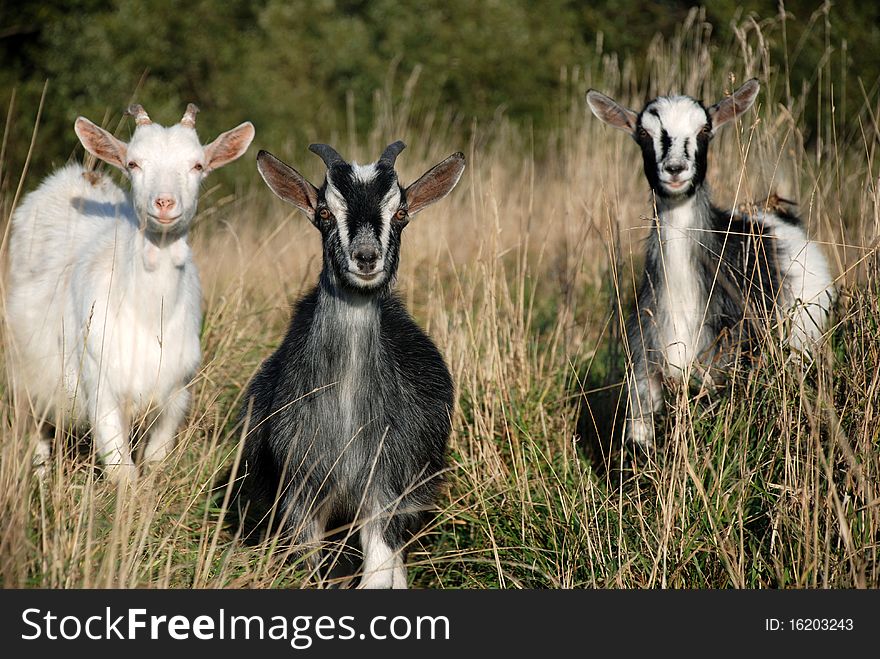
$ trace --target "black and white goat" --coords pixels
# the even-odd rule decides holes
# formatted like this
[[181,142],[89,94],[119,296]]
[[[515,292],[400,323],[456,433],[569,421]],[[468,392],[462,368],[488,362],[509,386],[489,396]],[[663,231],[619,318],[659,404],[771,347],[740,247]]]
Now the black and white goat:
[[442,356],[392,291],[398,266],[402,232],[411,217],[455,188],[466,164],[461,152],[450,156],[405,189],[400,184],[393,164],[405,144],[398,141],[387,147],[378,162],[364,166],[346,162],[332,147],[319,144],[309,146],[327,164],[326,182],[318,189],[300,174],[264,150],[258,154],[258,170],[275,194],[302,210],[322,234],[323,266],[317,286],[297,303],[286,336],[277,351],[266,360],[248,388],[241,416],[248,431],[243,452],[244,473],[236,497],[248,534],[271,525],[299,543],[317,543],[333,529],[346,528],[359,539],[364,558],[360,588],[406,588],[405,548],[412,535],[424,526],[427,509],[434,503],[445,459],[453,400],[453,383]]
[[[179,123],[166,127],[153,122],[140,104],[128,108],[137,125],[128,144],[81,116],[75,121],[75,132],[88,152],[122,171],[131,184],[130,195],[107,177],[71,163],[45,179],[39,188],[27,195],[12,217],[9,281],[6,306],[11,337],[12,383],[20,402],[29,404],[37,420],[91,427],[96,451],[113,481],[131,482],[137,473],[129,443],[130,431],[142,419],[150,435],[143,454],[146,462],[160,462],[173,447],[176,433],[188,409],[190,396],[187,388],[200,363],[201,294],[198,273],[186,238],[196,213],[200,185],[208,173],[240,157],[248,148],[256,131],[248,121],[202,146],[195,129],[197,106],[190,104]],[[44,439],[37,445],[35,461],[43,473],[50,454],[50,442]]]
[[788,203],[767,203],[758,211],[722,211],[712,205],[706,179],[708,146],[717,129],[750,109],[759,91],[758,80],[751,79],[727,98],[708,108],[688,96],[669,96],[652,99],[638,115],[593,89],[586,94],[591,111],[604,122],[630,134],[642,149],[645,173],[651,188],[657,215],[647,245],[644,275],[637,293],[637,309],[626,324],[631,361],[627,376],[628,404],[625,437],[643,447],[651,446],[654,439],[654,414],[663,408],[662,379],[686,380],[698,372],[711,383],[712,367],[720,367],[736,353],[749,355],[759,348],[759,339],[773,329],[792,350],[809,351],[827,327],[835,292],[827,261],[818,245],[811,241]]

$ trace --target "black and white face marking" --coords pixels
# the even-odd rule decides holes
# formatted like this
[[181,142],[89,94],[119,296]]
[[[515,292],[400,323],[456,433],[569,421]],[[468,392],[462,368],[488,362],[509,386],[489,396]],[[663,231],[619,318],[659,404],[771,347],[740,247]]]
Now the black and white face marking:
[[265,182],[276,195],[303,211],[321,232],[324,252],[324,267],[332,269],[336,280],[345,286],[367,293],[375,293],[392,283],[397,270],[402,230],[413,215],[446,196],[457,184],[465,168],[465,159],[461,151],[453,154],[430,169],[406,188],[401,187],[394,169],[395,158],[406,146],[398,140],[387,147],[377,162],[365,166],[347,162],[331,147],[325,144],[314,144],[309,147],[312,152],[320,156],[329,169],[324,183],[319,190],[294,169],[266,151],[260,151],[257,157],[257,167]]
[[319,193],[317,220],[325,241],[325,250],[331,258],[337,274],[343,281],[357,288],[372,288],[382,285],[392,278],[396,270],[399,256],[400,234],[406,223],[405,194],[392,167],[381,161],[370,165],[340,162],[333,165],[328,171],[325,184]]
[[634,137],[642,150],[645,173],[653,190],[662,197],[673,197],[690,195],[703,183],[706,173],[708,144],[712,135],[712,123],[707,111],[698,101],[686,96],[658,97],[650,102],[639,116]]
[[716,131],[726,123],[745,113],[753,104],[760,89],[757,79],[752,78],[729,96],[708,108],[698,101],[688,96],[673,96],[659,97],[649,102],[640,115],[619,104],[611,98],[595,90],[589,90],[586,99],[593,114],[607,124],[631,135],[642,148],[645,173],[654,192],[660,197],[673,198],[692,195],[703,182],[706,174],[708,144]]

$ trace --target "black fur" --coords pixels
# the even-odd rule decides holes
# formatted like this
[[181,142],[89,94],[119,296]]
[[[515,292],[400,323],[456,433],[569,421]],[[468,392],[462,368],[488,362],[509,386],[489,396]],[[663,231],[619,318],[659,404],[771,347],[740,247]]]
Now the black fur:
[[[374,179],[365,184],[356,178],[352,167],[347,162],[336,165],[330,170],[334,185],[346,200],[348,207],[348,214],[346,221],[349,236],[353,239],[362,227],[369,227],[374,238],[379,241],[382,228],[382,219],[379,213],[379,206],[384,196],[392,186],[397,186],[405,204],[405,190],[398,184],[396,174],[393,167],[380,160],[376,166],[377,173]],[[386,258],[389,262],[386,268],[386,273],[391,274],[396,272],[399,252],[400,233],[404,225],[392,223],[391,237],[393,244],[389,248]]]
[[[642,129],[642,118],[645,112],[650,113],[659,118],[659,113],[649,105],[638,116],[633,137],[642,150],[644,173],[655,196],[665,199],[673,197],[660,183],[658,168],[658,162],[666,158],[671,144],[671,139],[664,128],[661,137],[661,143],[663,147],[663,152],[660,159],[657,158],[653,140],[649,134]],[[695,152],[691,154],[689,148],[689,140],[685,139],[684,148],[686,157],[694,159],[695,167],[695,173],[690,185],[683,194],[687,196],[693,196],[704,183],[707,171],[707,165],[708,147],[712,137],[712,120],[703,103],[694,99],[690,99],[696,104],[700,106],[706,115],[706,125],[704,130],[697,134]]]
[[[710,204],[704,187],[697,192],[704,198],[708,209],[706,226],[700,229],[691,246],[694,280],[699,286],[702,300],[708,300],[705,318],[706,333],[712,339],[700,358],[704,367],[724,366],[731,355],[747,359],[755,355],[762,335],[770,325],[780,295],[781,277],[776,241],[764,225],[741,213],[720,210]],[[660,231],[657,224],[647,239],[645,269],[637,294],[637,313],[630,317],[627,329],[630,345],[644,345],[644,355],[635,350],[634,359],[642,358],[658,369],[666,359],[654,338],[657,313],[666,283],[660,252]]]
[[[782,296],[782,279],[777,241],[766,225],[742,213],[719,210],[711,205],[708,192],[703,184],[691,195],[682,195],[682,203],[695,202],[700,209],[696,214],[699,224],[688,230],[693,239],[688,242],[689,259],[693,280],[699,290],[698,311],[706,310],[694,375],[700,376],[717,385],[725,381],[730,366],[737,361],[748,365],[759,353],[760,344],[774,325]],[[674,201],[658,198],[659,217],[647,241],[645,269],[637,295],[636,308],[629,318],[626,329],[632,360],[628,380],[628,401],[627,424],[646,422],[648,437],[636,441],[641,444],[653,442],[653,414],[663,408],[660,380],[667,374],[665,348],[659,324],[664,321],[668,313],[665,302],[666,277],[661,252],[661,227],[666,210]]]
[[[284,340],[274,354],[267,359],[247,389],[240,419],[248,428],[234,503],[246,537],[258,539],[278,530],[297,543],[328,536],[341,526],[355,528],[366,519],[379,517],[387,545],[398,551],[423,527],[440,488],[453,404],[453,382],[443,359],[433,342],[416,324],[392,289],[399,259],[400,236],[406,221],[393,220],[385,258],[385,276],[375,288],[359,288],[350,282],[335,218],[317,219],[324,250],[323,267],[317,286],[297,303]],[[376,177],[367,184],[355,178],[348,163],[334,163],[329,176],[347,202],[349,236],[367,229],[378,239],[382,223],[378,206],[391,186],[399,186],[392,165],[380,160]],[[319,191],[317,209],[325,208],[326,182]],[[316,519],[326,520],[325,528],[312,529],[309,524]],[[406,207],[403,188],[400,206]]]
[[641,149],[643,157],[643,165],[645,174],[650,186],[658,195],[665,196],[666,194],[660,183],[656,154],[652,137],[645,131],[641,127],[641,115],[638,122],[638,127],[634,135],[635,140]]
[[[249,386],[242,411],[243,422],[250,408],[248,435],[243,456],[245,475],[240,499],[250,501],[246,533],[268,528],[268,517],[280,485],[291,490],[296,501],[283,528],[295,532],[314,503],[330,501],[336,513],[352,522],[358,505],[365,491],[391,505],[402,497],[397,507],[404,511],[389,531],[391,547],[400,547],[406,538],[401,532],[413,533],[421,524],[424,508],[431,505],[436,495],[448,435],[453,398],[452,380],[438,350],[411,318],[397,297],[389,291],[357,302],[375,307],[377,334],[362,353],[359,392],[354,401],[357,412],[356,426],[362,428],[355,441],[323,414],[327,408],[339,407],[337,382],[343,378],[344,363],[338,358],[346,343],[345,330],[340,322],[339,333],[316,328],[317,315],[322,325],[335,325],[334,309],[341,301],[324,271],[319,285],[298,302],[286,336],[278,350],[267,359]],[[378,454],[379,462],[374,470],[373,461]],[[373,469],[373,484],[367,484]]]
[[[663,409],[663,381],[695,376],[710,388],[727,378],[728,366],[740,359],[752,362],[766,337],[794,338],[793,346],[800,349],[813,338],[811,329],[798,325],[807,306],[794,308],[807,285],[804,263],[792,268],[799,238],[777,233],[777,220],[793,226],[800,224],[789,203],[772,194],[752,216],[749,210],[721,211],[713,206],[705,183],[709,145],[716,129],[750,109],[760,87],[754,78],[710,109],[691,97],[669,97],[651,100],[638,115],[592,89],[586,97],[595,115],[610,125],[630,133],[642,149],[644,172],[651,188],[656,217],[647,243],[645,269],[637,295],[637,304],[626,325],[627,342],[631,357],[626,376],[627,404],[625,437],[645,449],[654,443],[654,415]],[[830,280],[822,300],[808,301],[814,329],[824,323],[835,294]],[[821,276],[826,266],[819,256],[811,256],[817,266],[808,276]],[[782,327],[791,337],[779,337],[779,322],[791,319],[794,325]]]

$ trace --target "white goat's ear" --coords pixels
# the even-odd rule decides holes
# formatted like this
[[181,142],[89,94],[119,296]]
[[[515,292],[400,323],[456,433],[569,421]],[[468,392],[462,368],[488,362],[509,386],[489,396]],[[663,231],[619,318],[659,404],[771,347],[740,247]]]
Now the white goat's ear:
[[429,205],[445,197],[456,185],[460,179],[466,164],[464,154],[458,151],[426,172],[417,180],[406,188],[407,211],[409,215],[413,215]]
[[315,221],[315,210],[318,199],[318,190],[296,170],[275,157],[267,151],[260,150],[257,157],[257,165],[259,173],[270,189],[280,198],[294,205],[305,213],[314,224]]
[[238,126],[221,134],[213,141],[204,147],[207,170],[215,170],[241,157],[248,149],[255,135],[255,130],[252,122],[244,122]]
[[730,96],[717,103],[707,110],[712,121],[713,132],[737,116],[741,116],[752,106],[760,89],[760,84],[756,78],[752,78],[745,83]]
[[635,131],[638,119],[637,113],[620,105],[611,98],[597,91],[590,89],[585,96],[589,106],[594,115],[608,125],[633,135]]
[[84,117],[80,116],[75,121],[74,129],[80,141],[88,152],[100,159],[123,170],[126,170],[127,144],[118,139],[104,129],[96,125]]

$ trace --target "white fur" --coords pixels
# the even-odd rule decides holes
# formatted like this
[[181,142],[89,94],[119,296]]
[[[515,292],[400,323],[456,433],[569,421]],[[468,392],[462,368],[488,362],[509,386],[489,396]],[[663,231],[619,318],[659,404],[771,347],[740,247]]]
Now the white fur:
[[773,235],[777,238],[783,287],[786,298],[783,302],[788,310],[792,326],[788,344],[793,348],[802,351],[809,351],[821,337],[828,325],[831,310],[836,298],[836,292],[828,263],[820,245],[808,239],[803,227],[790,225],[771,212],[759,214],[758,219],[766,226],[772,227]]
[[[662,210],[660,227],[661,263],[665,285],[662,289],[663,298],[657,311],[661,343],[665,350],[666,362],[663,373],[668,376],[685,377],[705,347],[706,338],[702,328],[706,310],[697,283],[698,272],[694,268],[694,241],[700,241],[696,205],[692,198],[676,206]],[[803,228],[786,222],[771,212],[761,212],[752,218],[769,229],[769,233],[777,242],[780,273],[782,278],[780,306],[791,324],[786,341],[791,348],[808,352],[818,341],[827,327],[836,293],[828,263],[819,245],[809,240]],[[724,290],[716,289],[716,294],[723,294]]]
[[665,349],[666,360],[665,369],[668,376],[682,377],[701,351],[701,326],[705,310],[694,265],[693,242],[700,239],[695,216],[695,199],[691,198],[683,203],[664,212],[660,224],[660,264],[665,284],[661,289],[664,299],[660,301],[658,322],[661,346]]
[[[74,125],[81,142],[92,153],[123,171],[131,181],[131,194],[126,194],[107,177],[87,172],[79,165],[68,165],[52,175],[26,197],[13,216],[6,308],[12,342],[12,383],[19,400],[31,406],[38,420],[91,428],[97,453],[115,480],[130,481],[137,475],[128,441],[133,425],[145,420],[150,435],[143,457],[152,463],[164,459],[173,446],[175,434],[189,407],[188,385],[201,361],[199,338],[201,319],[199,277],[185,238],[198,204],[199,186],[207,173],[243,155],[253,139],[254,127],[247,121],[203,148],[194,129],[194,114],[189,107],[183,121],[167,128],[151,122],[142,108],[134,107],[138,125],[128,145],[81,116]],[[41,442],[35,453],[35,462],[42,467],[49,455],[48,442]]]
[[132,185],[131,197],[138,218],[144,219],[154,211],[154,202],[161,194],[174,199],[176,208],[186,223],[190,222],[195,214],[200,184],[205,174],[204,169],[198,170],[194,168],[196,164],[204,165],[205,154],[194,130],[178,124],[166,128],[156,123],[137,128],[127,149],[127,163],[134,163],[138,166],[128,171]]
[[[131,481],[137,474],[128,441],[133,425],[146,420],[150,436],[143,456],[150,462],[163,460],[173,446],[175,434],[189,407],[188,385],[200,363],[199,333],[201,321],[199,277],[185,237],[197,208],[199,186],[207,173],[243,155],[254,137],[254,126],[247,121],[203,147],[194,129],[195,108],[189,106],[182,122],[166,128],[151,122],[142,108],[132,106],[138,125],[128,145],[81,116],[75,123],[75,131],[88,151],[123,171],[132,183],[130,196],[106,177],[87,172],[79,165],[68,165],[49,177],[27,197],[13,215],[7,309],[11,337],[12,381],[18,400],[30,404],[38,420],[91,428],[96,451],[115,481]],[[44,441],[35,451],[35,463],[43,467],[50,448]]]
[[354,176],[362,183],[367,184],[371,182],[375,177],[377,173],[376,163],[364,165],[360,165],[355,162],[351,163]]
[[[684,96],[669,96],[657,98],[647,106],[642,116],[642,125],[658,140],[655,144],[659,153],[659,123],[671,137],[678,138],[695,136],[698,131],[706,124],[707,119],[705,110],[691,98]],[[659,119],[655,116],[654,111],[659,115]]]
[[[665,353],[662,366],[656,369],[644,346],[635,353],[627,376],[628,406],[625,435],[632,441],[647,448],[654,441],[653,414],[663,408],[662,375],[687,380],[694,363],[707,348],[711,339],[704,324],[709,299],[705,295],[716,282],[700,282],[705,271],[696,266],[703,237],[698,233],[715,225],[705,213],[712,213],[707,191],[693,191],[693,179],[697,173],[698,151],[721,126],[749,110],[760,88],[753,78],[724,100],[707,109],[689,96],[660,97],[648,103],[640,116],[598,92],[590,91],[586,98],[594,114],[610,125],[631,134],[644,149],[649,138],[653,147],[657,179],[664,192],[656,199],[659,218],[659,273],[650,273],[664,280],[654,305],[643,311],[658,328],[649,348]],[[781,275],[779,308],[787,321],[781,340],[792,349],[809,352],[826,329],[836,294],[830,269],[819,245],[809,241],[805,229],[767,211],[751,219],[767,228],[763,235],[776,241],[777,266]],[[715,287],[713,293],[722,296],[727,294],[723,287]]]
[[[106,176],[93,186],[80,165],[68,165],[46,179],[37,190],[27,196],[13,216],[7,312],[13,343],[13,382],[18,394],[29,398],[37,416],[93,428],[96,449],[114,478],[128,481],[135,473],[128,441],[131,424],[146,414],[153,424],[145,457],[150,460],[162,459],[170,449],[177,428],[188,407],[187,385],[200,363],[199,331],[201,319],[199,277],[184,237],[168,245],[154,245],[147,240],[128,196]],[[44,459],[49,451],[44,445],[37,451]]]
[[383,250],[387,249],[391,230],[391,218],[397,211],[400,206],[401,196],[399,186],[393,185],[383,199],[381,205],[382,225],[382,229],[380,237],[380,243]]
[[363,575],[358,588],[363,589],[407,589],[405,564],[399,552],[394,552],[384,539],[381,525],[375,521],[364,525],[359,533],[364,555]]
[[[357,274],[358,268],[351,254],[353,245],[357,245],[360,236],[350,235],[347,219],[348,207],[346,200],[336,187],[332,179],[332,174],[328,171],[325,198],[328,208],[335,218],[341,245],[349,260],[349,271]],[[393,185],[382,200],[380,208],[382,224],[379,239],[382,255],[387,250],[390,238],[392,217],[400,207],[401,193],[398,185]],[[352,162],[352,174],[359,183],[368,184],[375,178],[377,171],[375,164],[361,165]],[[369,282],[362,281],[356,274],[349,281],[358,286],[370,286]],[[381,271],[385,265],[383,255],[375,265],[375,271]]]
[[[327,188],[325,192],[325,199],[329,209],[337,221],[337,225],[343,249],[347,252],[353,236],[349,236],[346,219],[348,210],[346,200],[333,183],[330,171],[327,173]],[[362,165],[352,162],[351,166],[355,178],[364,183],[369,183],[376,175],[376,164]]]
[[[697,147],[697,133],[707,124],[708,118],[705,110],[692,99],[683,96],[659,97],[648,105],[642,115],[641,126],[650,134],[654,144],[654,150],[658,173],[661,183],[667,185],[672,182],[686,182],[693,178],[696,173],[695,164],[695,154]],[[685,167],[680,173],[672,175],[665,168],[674,165]],[[669,147],[664,156],[662,136],[664,132],[669,141]]]
[[[693,197],[682,202],[661,208],[661,264],[666,283],[659,313],[660,335],[666,354],[666,375],[683,375],[704,348],[705,338],[701,330],[705,309],[701,303],[692,247],[701,237],[697,234],[704,222],[694,214],[705,210],[698,207]],[[820,247],[809,240],[803,228],[786,222],[771,212],[762,212],[752,219],[769,228],[769,232],[779,243],[780,270],[783,276],[781,308],[788,311],[791,321],[790,346],[799,350],[808,350],[819,338],[827,325],[835,294],[829,267]],[[708,117],[705,110],[691,98],[683,96],[655,98],[642,113],[642,125],[653,138],[659,179],[667,185],[671,178],[664,170],[664,165],[673,162],[686,166],[677,179],[687,182],[694,174],[698,132],[707,124]],[[662,158],[661,134],[665,132],[670,144],[666,157]]]
[[363,355],[368,350],[370,338],[369,333],[374,326],[376,310],[374,306],[369,304],[356,305],[348,304],[340,304],[345,325],[348,329],[346,334],[347,345],[341,358],[345,360],[344,373],[339,384],[339,393],[340,411],[343,421],[343,433],[346,438],[353,438],[361,431],[361,427],[355,424],[352,406],[358,395],[358,389],[362,384]]
[[347,216],[347,204],[344,198],[333,183],[330,171],[327,172],[327,185],[325,193],[325,200],[329,209],[336,221],[337,229],[343,249],[347,255],[349,250],[350,240],[348,233],[348,228],[346,220]]

